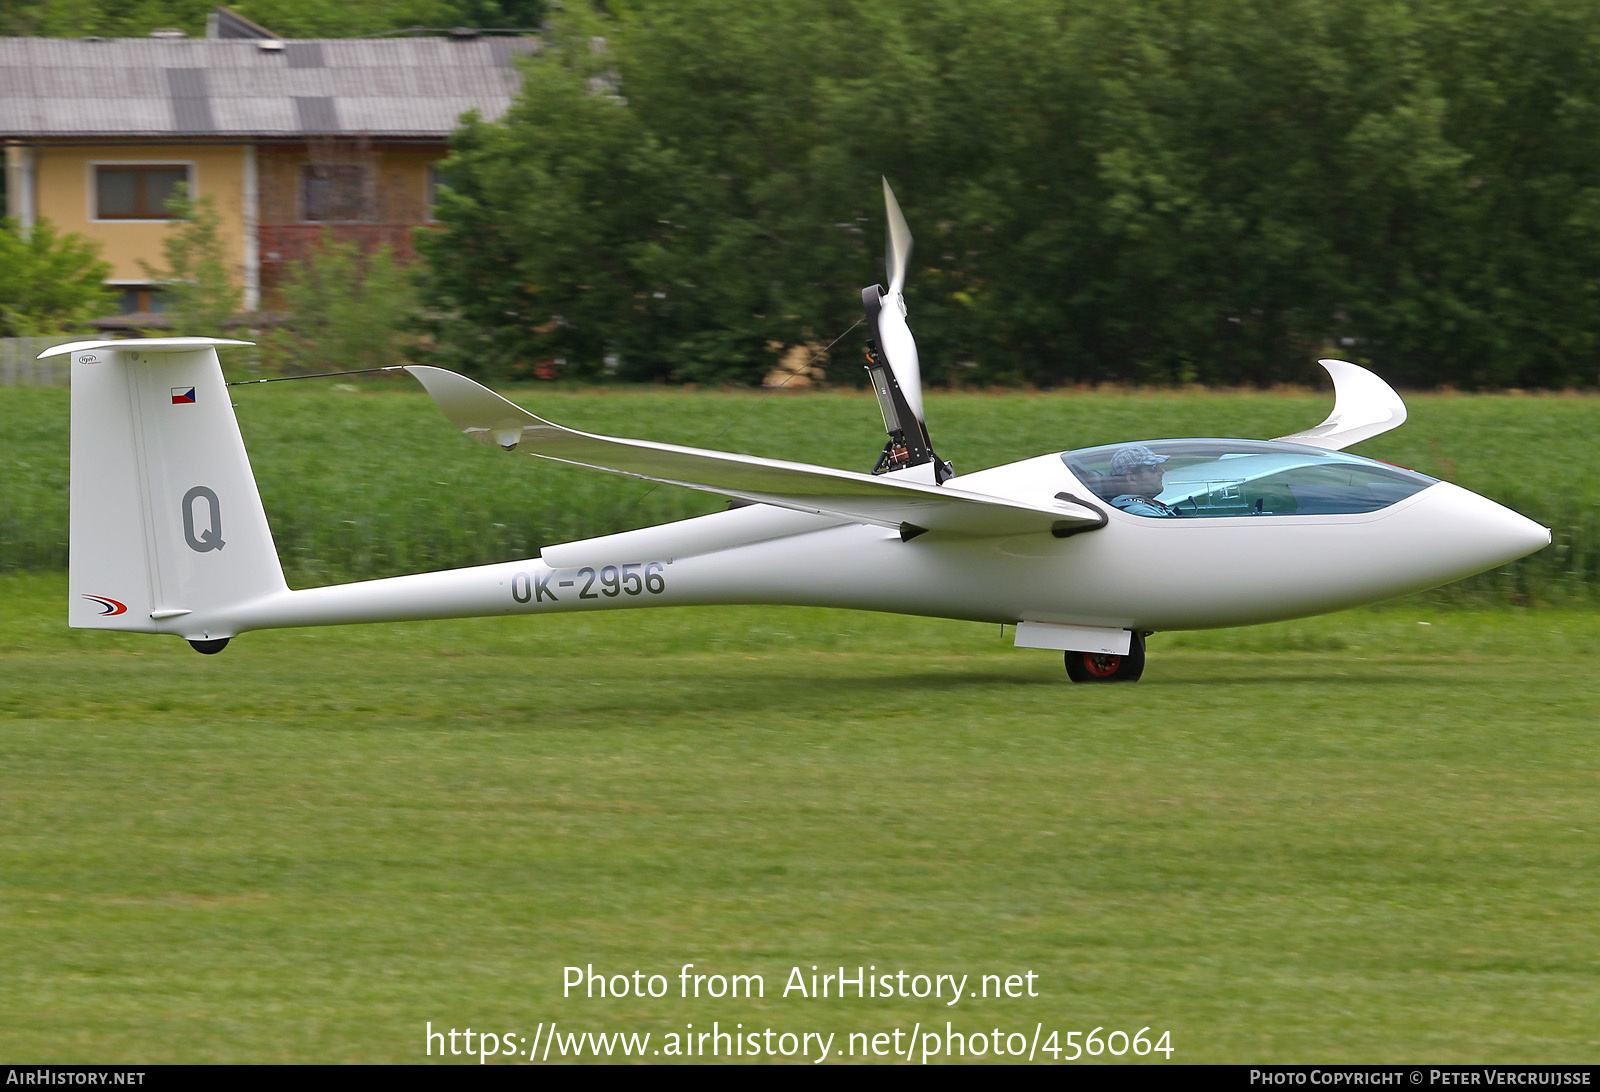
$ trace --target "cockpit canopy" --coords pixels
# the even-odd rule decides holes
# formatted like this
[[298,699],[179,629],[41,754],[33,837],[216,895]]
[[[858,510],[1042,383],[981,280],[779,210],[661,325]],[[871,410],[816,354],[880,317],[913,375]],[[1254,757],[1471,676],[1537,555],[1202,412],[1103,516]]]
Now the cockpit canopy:
[[1341,452],[1281,442],[1237,439],[1172,439],[1108,445],[1065,452],[1060,456],[1069,471],[1097,497],[1133,514],[1155,517],[1273,516],[1371,512],[1387,507],[1436,483],[1436,479],[1410,470]]

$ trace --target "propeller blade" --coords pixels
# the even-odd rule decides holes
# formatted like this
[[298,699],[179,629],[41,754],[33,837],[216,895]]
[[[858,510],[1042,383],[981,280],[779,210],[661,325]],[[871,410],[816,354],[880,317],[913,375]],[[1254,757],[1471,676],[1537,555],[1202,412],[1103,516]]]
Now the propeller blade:
[[907,323],[903,297],[896,293],[884,298],[877,319],[879,348],[890,367],[910,409],[925,428],[919,357],[916,343]]
[[888,280],[888,296],[898,296],[902,291],[913,242],[909,227],[886,177],[883,182],[888,228],[886,259],[886,272]]
[[877,315],[877,338],[880,349],[892,370],[910,409],[925,429],[919,359],[916,344],[906,321],[907,310],[902,293],[913,243],[909,227],[888,181],[884,177],[883,184],[888,229],[886,267],[889,285]]

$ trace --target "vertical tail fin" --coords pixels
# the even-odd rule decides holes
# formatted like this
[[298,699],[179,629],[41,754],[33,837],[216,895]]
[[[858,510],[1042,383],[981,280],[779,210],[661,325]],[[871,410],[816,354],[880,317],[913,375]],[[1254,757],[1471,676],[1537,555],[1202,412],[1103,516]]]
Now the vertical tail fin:
[[287,589],[214,346],[250,343],[210,338],[155,338],[73,343],[48,349],[41,357],[71,354],[70,598],[67,623],[73,627],[176,633],[197,641],[216,641],[233,635],[197,630],[183,620]]

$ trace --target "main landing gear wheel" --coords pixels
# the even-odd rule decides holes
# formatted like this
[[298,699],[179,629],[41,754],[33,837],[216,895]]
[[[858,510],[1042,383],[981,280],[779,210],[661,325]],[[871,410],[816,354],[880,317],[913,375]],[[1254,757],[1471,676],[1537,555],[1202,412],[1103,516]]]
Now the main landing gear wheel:
[[1145,634],[1136,632],[1131,634],[1128,654],[1122,655],[1072,651],[1065,652],[1065,665],[1068,676],[1074,683],[1103,682],[1133,682],[1140,679],[1145,663]]

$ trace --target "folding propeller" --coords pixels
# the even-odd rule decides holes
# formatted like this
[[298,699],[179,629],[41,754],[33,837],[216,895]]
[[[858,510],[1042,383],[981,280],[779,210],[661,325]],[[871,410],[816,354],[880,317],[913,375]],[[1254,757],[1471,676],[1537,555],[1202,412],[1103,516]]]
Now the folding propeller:
[[888,182],[884,178],[883,183],[888,228],[886,270],[889,286],[882,298],[877,320],[878,343],[919,423],[925,423],[917,347],[906,321],[907,310],[903,295],[903,289],[913,242],[907,222]]
[[868,351],[869,367],[889,438],[874,473],[906,469],[932,463],[935,482],[946,480],[954,471],[933,452],[925,422],[918,351],[907,321],[903,289],[913,242],[909,227],[886,178],[883,183],[888,229],[886,259],[887,291],[880,285],[867,286],[862,293],[865,316],[875,335]]

